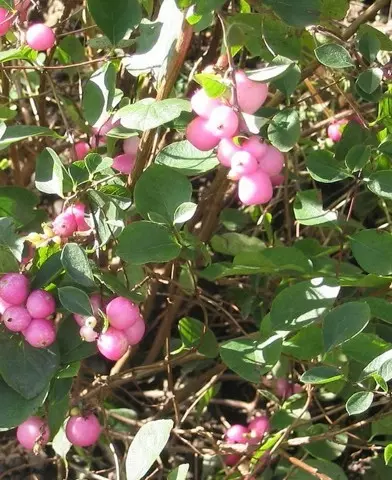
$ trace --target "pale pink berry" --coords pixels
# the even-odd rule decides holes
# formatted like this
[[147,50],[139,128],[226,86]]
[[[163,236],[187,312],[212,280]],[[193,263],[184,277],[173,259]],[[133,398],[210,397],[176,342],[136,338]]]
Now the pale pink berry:
[[334,142],[338,142],[341,140],[344,128],[347,124],[349,120],[343,119],[335,122],[329,125],[327,131],[328,137]]
[[33,319],[27,328],[27,329],[22,332],[24,336],[26,341],[32,346],[38,348],[45,348],[51,345],[55,341],[56,337],[56,332],[55,327],[52,321],[45,319]]
[[30,417],[24,422],[18,426],[16,434],[18,440],[21,445],[25,448],[29,450],[33,450],[36,444],[40,446],[44,446],[48,443],[50,434],[48,424],[40,418],[36,416]]
[[269,430],[270,426],[268,417],[264,416],[260,416],[252,420],[248,425],[250,433],[249,437],[250,439],[250,443],[254,444],[258,444],[260,441]]
[[121,154],[114,157],[112,167],[113,169],[118,171],[121,173],[126,174],[130,174],[135,166],[136,158],[134,155],[127,154],[125,153],[126,154]]
[[[94,316],[98,315],[100,310],[102,309],[102,297],[98,294],[94,294],[90,296],[90,303],[92,310]],[[73,317],[80,327],[84,326],[87,319],[91,317],[87,316],[83,316],[78,314],[74,314]]]
[[284,378],[279,378],[276,380],[275,387],[276,395],[281,398],[285,399],[293,395],[293,383]]
[[98,334],[91,326],[85,325],[81,327],[80,331],[80,335],[83,340],[89,343],[96,341],[98,337]]
[[231,171],[235,174],[237,178],[253,173],[257,170],[259,166],[258,162],[255,157],[248,152],[241,150],[233,155],[231,162]]
[[248,438],[249,430],[246,426],[238,424],[235,424],[228,428],[228,429],[225,434],[226,440],[227,438],[228,443],[239,443],[244,444],[248,442]]
[[28,327],[32,320],[32,319],[27,309],[21,306],[11,306],[4,312],[3,317],[3,321],[5,326],[10,330],[14,332],[19,332],[24,330]]
[[6,34],[10,28],[12,24],[12,13],[8,10],[4,8],[0,8],[0,36],[2,36]]
[[206,127],[213,135],[221,139],[224,138],[233,137],[237,133],[239,125],[239,121],[237,113],[230,107],[225,105],[217,106],[212,112],[207,122]]
[[110,301],[106,308],[106,314],[108,318],[109,322],[111,326],[118,330],[123,330],[127,329],[133,325],[140,317],[140,311],[138,306],[126,298],[121,296],[117,297]]
[[34,50],[41,51],[45,51],[52,48],[54,45],[56,40],[55,35],[52,29],[46,25],[42,23],[37,23],[29,27],[26,33],[26,41],[29,46]]
[[251,137],[244,141],[241,147],[243,151],[244,150],[248,152],[252,155],[258,160],[260,160],[266,154],[267,150],[267,144],[263,143],[260,138],[261,137],[255,136],[251,136]]
[[245,175],[240,178],[238,185],[238,195],[241,202],[246,205],[255,205],[267,203],[271,200],[273,193],[273,188],[269,176],[264,172],[259,170],[249,175]]
[[0,297],[0,315],[3,315],[6,310],[10,307],[12,306],[12,305],[4,300]]
[[276,187],[282,185],[284,182],[284,175],[279,174],[277,175],[271,176],[270,179],[273,186]]
[[85,317],[84,326],[94,329],[96,327],[97,323],[97,321],[95,317],[94,316],[90,316],[86,318]]
[[133,136],[124,140],[123,145],[123,149],[124,153],[129,155],[136,156],[140,142],[140,138],[137,136]]
[[78,142],[74,145],[74,156],[75,160],[83,160],[90,151],[90,146],[87,142],[82,141]]
[[76,223],[77,229],[77,231],[87,231],[91,230],[90,226],[87,223],[85,219],[85,208],[86,208],[84,204],[80,202],[77,202],[69,207],[63,212],[70,215],[73,215]]
[[241,151],[241,148],[236,144],[235,144],[231,138],[222,138],[219,143],[217,153],[217,158],[221,164],[227,167],[231,167],[231,159],[235,153]]
[[241,455],[237,454],[229,454],[224,457],[224,462],[227,466],[232,467],[236,465],[241,459]]
[[35,290],[30,293],[27,299],[26,303],[26,307],[28,311],[32,318],[43,318],[47,317],[55,312],[56,307],[55,300],[52,295],[48,292],[44,290]]
[[83,447],[87,447],[92,445],[97,442],[101,433],[101,426],[98,419],[93,413],[86,416],[76,416],[70,417],[66,425],[66,429],[65,430],[67,439],[75,446]]
[[127,338],[129,345],[133,346],[138,344],[142,339],[145,333],[146,327],[144,320],[141,315],[139,317],[133,325],[124,331],[125,334]]
[[272,146],[268,144],[267,149],[265,154],[259,162],[260,168],[262,170],[270,176],[278,175],[281,171],[284,165],[284,156],[279,150]]
[[186,130],[186,137],[189,142],[198,149],[202,151],[207,151],[212,149],[218,145],[220,139],[211,132],[207,127],[207,120],[201,117],[197,117],[189,123]]
[[106,332],[101,334],[98,339],[97,343],[98,349],[102,355],[110,360],[114,361],[118,360],[127,352],[128,348],[128,341],[126,336],[124,332],[116,329],[112,327],[109,327]]
[[192,95],[191,100],[191,105],[194,112],[198,115],[206,119],[210,117],[213,110],[222,104],[221,100],[217,98],[213,98],[209,97],[203,89],[199,89]]
[[3,300],[12,305],[19,305],[25,302],[28,296],[29,292],[29,282],[27,278],[23,274],[15,273],[7,273],[1,278],[0,283],[0,296]]
[[[268,85],[250,80],[246,75],[244,71],[240,70],[235,73],[235,78],[237,89],[237,97],[238,105],[243,112],[250,114],[255,113],[264,103],[267,98],[268,92]],[[234,100],[232,97],[232,104]]]
[[61,237],[67,237],[72,236],[77,229],[77,223],[75,217],[72,213],[68,211],[69,212],[64,212],[57,216],[52,223],[52,228],[55,234]]

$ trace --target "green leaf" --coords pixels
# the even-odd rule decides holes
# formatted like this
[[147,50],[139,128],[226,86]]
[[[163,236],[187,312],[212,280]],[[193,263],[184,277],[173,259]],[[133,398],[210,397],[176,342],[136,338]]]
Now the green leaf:
[[282,77],[290,71],[294,66],[294,62],[290,59],[281,56],[277,56],[271,63],[268,67],[264,67],[260,69],[246,72],[249,79],[258,82],[267,83],[271,81],[275,81]]
[[168,480],[186,480],[188,471],[189,471],[189,464],[181,464],[176,468],[169,473],[167,479]]
[[35,397],[48,387],[50,381],[57,369],[59,364],[59,359],[55,346],[44,349],[40,349],[34,348],[22,340],[17,335],[13,335],[0,328],[0,372],[3,379],[7,384],[25,398],[30,399]]
[[93,274],[85,251],[76,243],[67,243],[63,248],[61,256],[61,261],[63,266],[66,271],[75,282],[86,287],[93,287],[95,286]]
[[317,181],[324,183],[331,183],[340,181],[350,176],[349,173],[345,172],[342,166],[334,157],[332,153],[326,150],[319,150],[313,151],[306,157],[306,166],[311,176]]
[[155,159],[156,164],[164,165],[172,168],[187,176],[195,176],[210,171],[220,164],[214,151],[201,151],[194,147],[191,143],[186,140],[172,143],[161,150]]
[[334,19],[339,20],[343,20],[346,14],[349,7],[349,0],[321,0],[321,15],[323,19],[327,20]]
[[296,110],[286,109],[276,114],[268,127],[268,138],[272,144],[282,152],[286,152],[292,149],[299,139],[300,135],[300,122],[298,113]]
[[[328,439],[317,441],[313,441],[304,446],[305,451],[316,458],[326,460],[333,460],[342,455],[346,448],[348,439],[347,434],[339,434],[335,436],[335,441]],[[302,434],[302,431],[298,432],[302,435],[310,437],[324,434],[329,431],[329,427],[324,424],[315,424],[308,427]]]
[[[325,460],[315,459],[306,459],[306,464],[316,470],[319,475],[324,474],[324,478],[334,480],[348,480],[346,475],[342,468],[338,465],[334,463]],[[298,468],[296,468],[290,476],[290,480],[314,480],[316,476],[303,470]]]
[[215,358],[219,352],[219,346],[216,338],[213,332],[199,320],[189,317],[184,317],[179,322],[178,329],[184,346],[188,349],[194,348],[202,354],[209,358]]
[[64,308],[70,312],[86,316],[90,316],[93,314],[90,303],[89,298],[85,292],[77,288],[70,286],[66,286],[58,289],[58,293],[59,299]]
[[392,359],[392,350],[387,350],[387,351],[378,356],[371,361],[362,371],[360,376],[360,380],[370,376],[375,373],[379,375],[387,382],[392,379],[392,374],[391,370],[386,371],[384,367],[389,365]]
[[392,170],[381,170],[371,174],[367,183],[369,190],[380,197],[385,198],[391,200],[392,198]]
[[358,43],[358,47],[360,52],[365,58],[369,63],[373,62],[376,58],[379,51],[381,47],[381,43],[377,35],[373,32],[369,31],[369,32],[363,34],[360,38]]
[[302,375],[300,380],[304,383],[309,384],[314,384],[318,385],[325,384],[339,380],[344,378],[344,374],[338,369],[334,367],[328,366],[318,366],[314,367],[307,371]]
[[366,143],[367,136],[366,132],[358,122],[354,121],[349,121],[347,125],[344,127],[342,137],[340,141],[336,144],[335,151],[335,157],[338,162],[343,162],[345,159],[351,148],[357,145],[361,145]]
[[32,288],[44,288],[55,280],[63,271],[63,266],[61,262],[61,252],[56,252],[48,257],[40,267],[38,271],[33,278],[31,283]]
[[25,60],[33,62],[37,60],[38,53],[26,45],[24,45],[17,48],[9,48],[5,49],[0,52],[0,63],[4,63],[13,60]]
[[361,73],[358,78],[357,81],[358,86],[366,93],[371,94],[379,87],[383,76],[383,71],[379,68],[373,68]]
[[392,40],[385,34],[381,31],[375,28],[368,23],[361,25],[358,31],[357,35],[359,39],[362,39],[363,35],[368,34],[370,34],[378,38],[382,50],[391,51],[392,49]]
[[122,126],[126,128],[141,131],[146,131],[152,129],[176,119],[183,111],[190,112],[191,110],[190,102],[188,100],[171,98],[163,100],[157,100],[150,98],[146,98],[133,104],[125,106],[117,112],[114,119],[119,119]]
[[346,165],[351,172],[356,172],[360,170],[367,164],[370,159],[371,153],[371,147],[364,145],[356,145],[351,148],[347,154],[345,160]]
[[314,51],[315,55],[319,62],[328,67],[335,69],[337,69],[353,67],[353,62],[349,53],[344,47],[338,44],[330,43],[317,47]]
[[7,127],[4,134],[0,136],[0,150],[7,148],[11,144],[27,139],[31,137],[53,137],[58,139],[62,137],[52,130],[45,127],[25,125],[13,125]]
[[265,244],[258,238],[253,236],[248,236],[241,233],[230,232],[228,233],[224,233],[221,235],[214,235],[211,240],[211,246],[215,252],[221,253],[226,255],[230,255],[234,256],[239,254],[242,252],[255,252],[264,248],[265,248]]
[[182,174],[173,170],[166,166],[153,164],[145,170],[136,184],[134,194],[134,199],[136,208],[141,215],[146,219],[154,220],[156,213],[159,219],[158,223],[162,223],[173,224],[177,208],[185,202],[190,202],[192,191],[192,186],[189,180]]
[[363,365],[366,365],[376,357],[389,349],[389,344],[376,335],[366,333],[362,333],[342,345],[342,352],[350,358]]
[[96,125],[100,126],[107,121],[109,111],[111,110],[113,101],[115,94],[116,72],[116,68],[113,63],[107,62],[91,75],[83,89],[82,104],[82,108],[84,116],[88,123],[93,126]]
[[296,64],[292,64],[292,66],[283,73],[280,77],[273,80],[273,84],[277,88],[289,98],[294,92],[301,79],[301,71],[300,67]]
[[56,50],[56,54],[59,58],[59,62],[69,64],[82,62],[86,60],[84,46],[81,42],[79,38],[75,36],[70,35],[63,38],[60,42]]
[[1,405],[2,407],[0,411],[0,429],[10,429],[18,426],[22,423],[29,417],[34,414],[43,403],[47,395],[47,390],[43,391],[33,399],[27,399],[20,395],[6,384],[1,378],[0,380],[0,391]]
[[320,7],[321,5],[320,0],[264,0],[263,5],[269,7],[287,23],[296,27],[304,27],[308,25],[313,25],[318,23],[320,12]]
[[19,265],[17,260],[11,251],[7,246],[0,244],[0,274],[3,274],[11,272],[18,272],[19,270]]
[[72,377],[63,379],[57,379],[52,382],[47,401],[48,417],[49,428],[52,439],[57,433],[63,424],[69,409],[70,397],[70,393],[73,381]]
[[96,342],[90,343],[82,340],[79,332],[80,328],[72,317],[68,316],[61,324],[57,333],[57,341],[61,356],[61,363],[66,366],[74,362],[78,362],[97,353]]
[[389,444],[385,447],[384,452],[384,457],[385,465],[391,465],[392,463],[392,444]]
[[184,202],[177,207],[175,212],[174,214],[174,218],[173,223],[177,225],[181,225],[189,220],[193,217],[196,212],[197,208],[197,204],[196,204],[192,202]]
[[44,193],[57,195],[64,198],[64,190],[70,190],[71,180],[56,152],[50,148],[45,148],[39,155],[37,159],[35,183],[37,189]]
[[24,241],[15,231],[15,225],[13,220],[9,217],[0,218],[0,245],[3,247],[7,247],[17,260],[21,262],[24,245]]
[[146,221],[138,221],[131,224],[125,228],[120,236],[117,250],[117,254],[125,261],[138,265],[155,262],[165,262],[174,259],[180,254],[181,248],[172,234],[165,226]]
[[364,271],[378,275],[392,275],[392,236],[390,233],[373,229],[369,229],[367,230],[362,230],[351,237],[351,246],[354,257]]
[[57,433],[54,438],[52,443],[52,447],[55,453],[61,458],[65,460],[68,453],[72,447],[72,445],[69,441],[67,437],[63,426],[62,426]]
[[264,341],[258,340],[254,340],[250,338],[240,338],[226,342],[220,346],[220,354],[223,361],[227,366],[241,377],[248,381],[259,384],[261,376],[270,371],[279,360],[282,348],[282,339],[279,335],[275,335]]
[[370,320],[371,316],[369,306],[363,302],[348,302],[335,308],[326,315],[323,322],[323,328],[324,344],[327,352],[356,336],[366,327]]
[[282,352],[285,354],[301,360],[309,360],[318,356],[323,349],[322,329],[315,325],[311,325],[300,330],[291,337],[284,340]]
[[128,451],[126,459],[126,470],[127,480],[141,480],[159,456],[169,439],[173,424],[173,420],[155,420],[144,424],[139,430],[135,436]]
[[292,330],[304,327],[318,320],[331,308],[339,293],[340,289],[336,280],[325,278],[314,278],[314,279],[298,283],[284,289],[276,296],[272,303],[270,314],[272,326],[276,330]]
[[113,45],[116,45],[119,41],[123,39],[127,32],[139,24],[142,18],[142,13],[140,5],[137,0],[117,0],[113,3],[106,0],[88,0],[87,2],[88,8],[94,20],[98,26],[110,40]]
[[101,155],[94,153],[90,153],[85,157],[84,162],[86,167],[90,174],[90,175],[94,175],[98,173],[106,170],[112,166],[113,160],[107,157],[102,157]]
[[371,392],[356,392],[347,400],[346,405],[346,410],[349,415],[357,415],[365,412],[369,409],[372,404],[375,395]]
[[362,297],[361,300],[367,303],[370,308],[372,317],[380,319],[384,321],[392,324],[392,304],[384,298],[370,297]]
[[201,85],[206,94],[210,97],[213,98],[221,97],[228,90],[228,86],[222,82],[222,77],[214,74],[202,73],[194,75],[195,81]]
[[332,224],[337,222],[337,213],[332,211],[325,211],[322,205],[321,192],[318,190],[305,190],[307,191],[297,192],[293,207],[296,220],[303,225],[321,225],[330,223]]

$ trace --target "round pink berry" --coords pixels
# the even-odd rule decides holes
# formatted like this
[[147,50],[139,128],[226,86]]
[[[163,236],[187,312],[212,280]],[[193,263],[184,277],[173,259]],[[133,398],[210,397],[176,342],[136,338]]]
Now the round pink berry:
[[141,315],[139,317],[133,325],[127,329],[124,332],[127,338],[129,345],[133,346],[138,344],[142,339],[145,333],[146,327],[144,320]]
[[239,121],[237,113],[230,107],[225,105],[217,106],[212,112],[207,122],[206,127],[213,135],[221,139],[224,138],[233,137],[237,132],[239,125]]
[[220,163],[225,166],[231,168],[231,160],[234,154],[242,150],[241,148],[233,142],[232,138],[222,138],[219,143],[217,153],[217,157]]
[[32,416],[20,425],[17,429],[16,435],[19,442],[23,447],[29,450],[33,450],[36,444],[42,446],[46,445],[49,440],[50,433],[48,425],[40,418],[36,416]]
[[235,466],[241,459],[241,455],[237,454],[229,454],[224,456],[224,462],[227,466],[231,467]]
[[7,273],[1,278],[0,283],[0,297],[6,302],[12,305],[19,305],[25,302],[28,296],[29,292],[29,282],[27,278],[23,274],[15,273]]
[[2,36],[6,34],[10,28],[12,24],[13,19],[12,18],[12,13],[8,10],[4,8],[0,8],[0,36]]
[[77,142],[74,146],[74,156],[75,160],[83,160],[90,151],[90,146],[87,142],[83,141],[79,141],[81,142]]
[[255,157],[248,152],[242,150],[235,153],[232,158],[231,163],[231,171],[235,174],[237,178],[253,173],[257,170],[259,166],[258,162]]
[[55,300],[52,295],[48,292],[44,290],[35,290],[30,293],[27,299],[26,303],[26,307],[28,311],[32,318],[43,318],[47,317],[51,315],[55,312],[56,307]]
[[238,424],[235,424],[228,428],[228,429],[225,434],[226,440],[227,438],[228,443],[247,443],[248,441],[249,430],[246,426]]
[[258,160],[259,160],[266,154],[267,150],[267,144],[262,142],[259,136],[254,135],[256,136],[251,136],[251,137],[244,141],[241,147],[244,150],[248,152],[252,155]]
[[193,146],[202,151],[207,151],[212,149],[217,146],[220,140],[219,137],[215,136],[207,127],[208,120],[201,117],[197,117],[188,124],[186,131],[186,138]]
[[133,155],[124,153],[124,154],[117,155],[113,160],[112,168],[124,174],[130,174],[132,171],[134,167],[136,161],[136,157]]
[[137,136],[133,136],[124,140],[123,145],[123,149],[124,153],[129,155],[136,156],[140,142],[140,138]]
[[80,202],[79,202],[67,207],[67,209],[63,212],[68,215],[73,215],[74,218],[76,223],[77,229],[77,231],[87,231],[91,230],[90,226],[87,223],[85,219],[85,208],[86,208],[84,204]]
[[55,341],[56,337],[56,332],[55,327],[52,321],[45,319],[33,319],[27,328],[22,332],[26,341],[32,346],[36,348],[45,348],[51,345]]
[[273,186],[276,187],[282,185],[284,182],[284,175],[279,174],[277,175],[271,176],[270,179]]
[[32,320],[32,319],[27,309],[21,306],[11,306],[4,312],[3,317],[3,321],[5,326],[10,330],[14,332],[20,332],[24,330],[28,327]]
[[245,205],[255,205],[267,203],[270,201],[273,195],[273,188],[269,177],[264,171],[258,170],[251,174],[242,176],[239,181],[238,186],[238,195],[241,202]]
[[86,416],[76,416],[70,417],[66,425],[66,429],[65,430],[67,439],[75,446],[83,447],[87,447],[92,445],[98,441],[101,431],[101,426],[97,417],[93,414],[90,414]]
[[85,325],[81,327],[80,331],[80,335],[83,340],[89,343],[96,341],[98,337],[98,333],[90,326]]
[[10,307],[12,306],[12,305],[4,300],[0,297],[0,315],[3,315],[6,310]]
[[138,306],[126,298],[121,296],[117,297],[110,301],[106,308],[106,314],[108,318],[109,322],[111,326],[118,330],[124,330],[130,328],[140,317],[140,311]]
[[223,104],[219,98],[213,98],[209,97],[203,89],[199,89],[192,95],[191,100],[191,105],[194,112],[198,115],[206,119],[210,117],[213,110],[217,107],[221,106]]
[[284,165],[284,156],[279,150],[272,146],[268,144],[266,152],[259,162],[261,171],[262,170],[270,176],[274,176],[278,175],[281,171]]
[[262,416],[256,418],[249,423],[248,426],[250,433],[250,443],[254,444],[258,444],[260,441],[269,430],[270,426],[268,418],[266,416]]
[[102,355],[110,360],[114,361],[118,360],[127,352],[128,348],[128,341],[126,336],[124,332],[116,329],[112,327],[109,327],[106,332],[101,334],[98,339],[97,343],[98,349]]
[[338,142],[341,140],[344,128],[347,125],[348,121],[347,119],[344,119],[336,121],[328,126],[327,132],[329,139],[330,139],[334,142]]
[[34,50],[40,51],[44,51],[50,49],[54,46],[56,38],[54,33],[52,29],[46,25],[42,23],[38,23],[29,27],[26,33],[26,40],[28,45]]
[[283,378],[278,378],[276,381],[275,387],[276,395],[279,397],[284,399],[290,397],[292,394],[292,384],[287,379]]
[[[250,114],[255,113],[264,103],[268,94],[268,85],[250,80],[246,75],[244,71],[239,70],[235,73],[235,77],[237,89],[237,97],[238,105],[243,112]],[[232,104],[234,100],[232,97]]]
[[61,237],[67,237],[72,236],[77,229],[77,223],[75,217],[72,213],[68,211],[69,212],[64,212],[57,216],[52,223],[52,227],[55,234]]

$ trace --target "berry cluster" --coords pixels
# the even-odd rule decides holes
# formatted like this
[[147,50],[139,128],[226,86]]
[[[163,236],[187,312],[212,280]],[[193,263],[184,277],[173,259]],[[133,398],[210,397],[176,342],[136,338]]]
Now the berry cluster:
[[6,328],[13,332],[22,334],[27,342],[32,346],[36,348],[45,348],[51,345],[56,339],[56,331],[55,326],[51,318],[55,312],[56,308],[55,300],[51,294],[44,290],[34,290],[30,292],[29,281],[23,274],[15,273],[7,273],[0,279],[0,310],[2,321]]
[[85,205],[81,203],[77,203],[68,207],[60,214],[56,217],[52,224],[53,232],[57,235],[62,238],[66,238],[72,236],[76,231],[83,232],[91,230],[91,227],[87,223],[85,219]]
[[[264,204],[271,200],[273,193],[273,187],[281,184],[284,178],[280,174],[284,164],[284,158],[280,151],[274,147],[263,142],[261,138],[257,136],[246,137],[247,129],[240,112],[253,114],[261,107],[267,98],[268,90],[267,85],[250,80],[243,71],[237,71],[234,76],[236,87],[230,99],[209,97],[203,89],[198,90],[192,97],[191,102],[193,109],[198,116],[187,126],[186,135],[189,142],[200,150],[206,151],[217,147],[217,157],[221,164],[229,168],[229,178],[234,181],[238,181],[238,192],[239,198],[243,204],[248,205]],[[241,112],[236,111],[237,105]]]
[[[121,358],[126,352],[129,346],[133,346],[139,343],[143,338],[145,331],[145,323],[138,306],[124,297],[116,297],[110,301],[106,301],[99,295],[92,295],[89,299],[94,316],[83,316],[75,314],[74,318],[80,327],[80,334],[83,339],[88,342],[92,342],[97,341],[98,349],[103,356],[111,360],[115,361]],[[95,329],[100,319],[107,322],[109,326],[99,334]]]

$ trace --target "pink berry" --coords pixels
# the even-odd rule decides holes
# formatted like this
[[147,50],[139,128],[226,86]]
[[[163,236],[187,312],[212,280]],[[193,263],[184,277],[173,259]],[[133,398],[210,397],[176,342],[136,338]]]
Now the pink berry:
[[248,152],[258,160],[259,160],[266,154],[267,150],[267,144],[263,143],[258,136],[251,136],[251,137],[244,141],[241,147],[244,150]]
[[33,290],[30,294],[26,302],[26,307],[28,311],[32,318],[43,318],[47,317],[51,315],[55,312],[56,306],[55,301],[52,295],[48,292],[44,290]]
[[232,467],[236,465],[240,460],[241,459],[241,455],[237,454],[229,454],[224,457],[224,462],[227,466]]
[[217,106],[212,112],[207,122],[206,127],[213,135],[221,139],[224,138],[233,137],[237,132],[239,124],[238,114],[230,107],[225,105]]
[[106,310],[106,314],[108,318],[109,322],[111,326],[118,330],[123,330],[127,329],[133,325],[140,317],[140,311],[138,306],[126,298],[121,296],[115,298],[107,305]]
[[5,326],[10,330],[14,332],[19,332],[24,330],[28,327],[32,320],[32,319],[27,309],[21,306],[11,306],[4,312],[3,317],[3,321]]
[[284,175],[278,174],[280,175],[275,175],[270,177],[271,182],[274,187],[276,187],[282,185],[284,182]]
[[128,154],[124,153],[126,154],[121,154],[114,157],[112,167],[113,169],[118,171],[121,173],[126,174],[130,174],[132,171],[134,167],[136,161],[136,157],[133,155]]
[[142,339],[145,333],[146,327],[144,320],[141,315],[139,317],[133,325],[127,329],[124,332],[127,338],[129,345],[133,346],[139,343]]
[[280,378],[276,380],[275,388],[276,394],[277,396],[284,399],[290,397],[292,394],[292,384],[286,379],[284,378]]
[[22,332],[24,336],[26,341],[32,346],[36,348],[45,348],[51,345],[55,341],[56,337],[56,332],[55,327],[52,321],[45,319],[33,319],[27,328]]
[[227,438],[228,443],[239,443],[244,444],[248,442],[248,438],[249,430],[246,426],[238,424],[235,424],[228,428],[228,429],[225,434],[226,440]]
[[265,154],[261,159],[259,163],[260,165],[260,169],[262,170],[270,176],[278,175],[281,171],[284,165],[284,156],[279,150],[272,146],[268,144],[267,149]]
[[83,447],[87,447],[92,445],[98,441],[101,431],[101,426],[97,417],[93,414],[90,414],[86,416],[76,416],[70,417],[67,423],[65,431],[67,439],[75,446]]
[[259,442],[269,430],[270,426],[268,418],[266,416],[262,416],[256,418],[249,423],[248,427],[250,431],[250,443],[254,444],[258,444]]
[[259,165],[255,157],[250,154],[249,152],[245,151],[239,151],[233,155],[231,162],[231,169],[239,178],[244,175],[247,175],[253,173],[258,169]]
[[292,389],[293,395],[295,394],[299,394],[303,392],[303,389],[301,385],[294,383],[296,384],[292,384]]
[[343,119],[335,122],[329,125],[327,131],[328,137],[334,142],[338,142],[341,140],[344,128],[347,124],[349,122],[345,119]]
[[10,307],[12,306],[12,305],[4,300],[0,297],[0,315],[3,315],[6,310]]
[[237,96],[238,104],[241,110],[246,113],[251,114],[255,113],[264,103],[268,94],[268,85],[250,80],[246,75],[244,71],[240,70],[236,72],[235,77],[237,89]]
[[105,122],[100,122],[100,124],[93,127],[93,133],[98,136],[103,137],[107,135],[111,130],[120,125],[120,121],[119,120],[115,122],[113,121],[113,117],[108,117]]
[[27,418],[27,420],[18,426],[16,434],[19,442],[23,447],[29,450],[33,450],[36,444],[42,446],[46,445],[49,440],[50,433],[48,426],[41,418],[34,416]]
[[101,334],[98,339],[97,343],[98,349],[102,355],[110,360],[114,361],[118,360],[127,352],[128,348],[128,341],[126,336],[124,332],[116,329],[112,327],[109,327],[106,332]]
[[12,24],[13,19],[12,18],[12,13],[8,10],[4,8],[0,8],[0,36],[2,36],[6,34],[10,28]]
[[123,143],[123,149],[124,153],[129,155],[136,156],[140,142],[140,138],[137,136],[132,136],[132,137],[125,139]]
[[75,217],[72,213],[68,211],[69,212],[64,212],[57,216],[52,223],[52,227],[55,234],[61,237],[67,237],[72,236],[77,229],[77,223]]
[[16,273],[7,273],[1,278],[0,283],[0,296],[3,300],[12,305],[19,305],[25,302],[28,296],[29,292],[29,282],[27,278],[22,274]]
[[74,145],[74,156],[75,160],[83,160],[90,151],[90,146],[87,142],[82,141],[78,142]]
[[87,231],[91,230],[90,226],[87,223],[85,219],[85,205],[79,202],[72,205],[65,210],[64,213],[71,215],[73,215],[74,218],[77,226],[77,231]]
[[231,167],[231,159],[235,153],[241,151],[241,148],[233,142],[232,138],[222,138],[219,143],[217,153],[217,158],[221,164],[227,167]]
[[238,185],[238,195],[241,202],[246,205],[255,205],[267,203],[271,200],[273,193],[272,185],[268,175],[264,172],[259,170],[249,175],[245,175],[240,178]]
[[[94,316],[98,315],[103,306],[102,305],[102,297],[98,294],[94,294],[90,296],[90,303],[93,313]],[[73,317],[80,327],[84,326],[86,321],[89,317],[87,316],[83,316],[78,314],[74,314]]]
[[214,135],[212,133],[207,127],[207,120],[201,117],[197,117],[189,123],[186,130],[186,137],[189,142],[198,149],[202,151],[207,151],[212,149],[218,145],[220,139]]
[[44,51],[50,49],[54,46],[56,38],[54,33],[52,29],[46,25],[42,23],[38,23],[29,27],[26,33],[26,40],[28,45],[34,50],[40,51]]
[[210,117],[213,110],[222,104],[221,100],[217,98],[213,98],[209,97],[203,89],[199,89],[192,95],[191,100],[191,105],[194,112],[198,115],[206,119]]
[[98,337],[98,333],[94,331],[94,329],[92,327],[85,325],[81,327],[80,331],[80,335],[83,340],[89,343],[96,341]]

